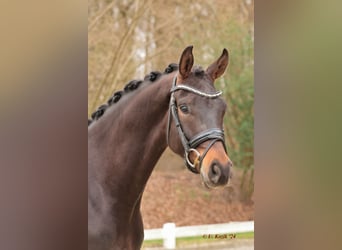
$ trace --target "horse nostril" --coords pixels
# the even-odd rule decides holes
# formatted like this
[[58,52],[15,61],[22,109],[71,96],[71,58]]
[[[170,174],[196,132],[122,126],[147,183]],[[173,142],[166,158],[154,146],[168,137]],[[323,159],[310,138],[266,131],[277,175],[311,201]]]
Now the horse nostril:
[[215,163],[213,163],[210,168],[209,175],[209,177],[212,183],[217,184],[219,181],[221,174],[221,169],[219,165]]
[[214,176],[215,175],[219,175],[221,171],[218,165],[217,164],[213,164],[211,169]]
[[227,164],[223,165],[216,161],[214,161],[211,165],[208,172],[208,177],[211,183],[215,185],[215,186],[224,185],[228,183],[231,174],[230,167],[233,165],[231,161],[230,160]]

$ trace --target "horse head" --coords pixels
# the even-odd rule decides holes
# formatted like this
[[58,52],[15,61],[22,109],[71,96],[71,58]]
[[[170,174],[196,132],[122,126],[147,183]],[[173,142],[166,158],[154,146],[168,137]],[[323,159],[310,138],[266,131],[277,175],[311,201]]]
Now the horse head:
[[229,157],[226,149],[223,128],[223,120],[227,106],[223,99],[219,97],[222,93],[216,90],[213,82],[224,73],[228,65],[229,59],[228,51],[224,49],[221,56],[205,70],[198,66],[193,66],[194,62],[194,58],[192,52],[192,46],[188,46],[183,52],[180,58],[178,74],[174,77],[171,93],[169,110],[168,135],[168,146],[176,153],[185,157],[185,161],[187,166],[191,171],[200,175],[205,186],[209,188],[224,186],[228,183],[231,173],[232,162]]

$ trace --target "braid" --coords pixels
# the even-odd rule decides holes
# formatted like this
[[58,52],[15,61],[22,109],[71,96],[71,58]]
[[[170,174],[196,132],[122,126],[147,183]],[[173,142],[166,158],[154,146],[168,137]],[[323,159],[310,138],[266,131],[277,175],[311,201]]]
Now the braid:
[[157,80],[162,74],[161,72],[157,71],[153,71],[151,72],[144,77],[144,81],[149,81],[153,82]]
[[112,105],[114,103],[118,102],[122,96],[123,95],[123,91],[118,91],[113,94],[113,95],[107,102],[108,105]]
[[164,73],[167,74],[168,74],[176,70],[178,70],[178,66],[179,68],[178,64],[174,63],[170,63],[172,64],[169,64],[167,68],[165,69]]
[[[107,108],[113,104],[118,102],[120,100],[124,93],[127,93],[132,91],[138,88],[143,82],[143,81],[154,82],[159,79],[162,75],[162,73],[158,71],[152,71],[144,77],[144,80],[132,80],[126,84],[123,90],[117,91],[108,99],[107,104],[102,104],[104,105],[99,106],[97,110],[91,114],[91,119],[88,119],[88,127],[94,121],[99,119],[105,112]],[[176,70],[178,70],[178,64],[174,63],[170,63],[163,73],[168,74]]]
[[107,104],[104,104],[99,107],[98,108],[91,116],[92,120],[98,120],[104,113],[108,106]]
[[127,92],[133,91],[133,90],[138,88],[139,86],[143,81],[141,80],[134,80],[130,81],[124,88],[124,91]]

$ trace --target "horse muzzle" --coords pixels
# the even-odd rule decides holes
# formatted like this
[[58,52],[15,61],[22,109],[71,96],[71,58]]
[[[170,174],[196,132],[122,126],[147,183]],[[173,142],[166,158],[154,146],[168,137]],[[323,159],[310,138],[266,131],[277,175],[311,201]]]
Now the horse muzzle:
[[[231,167],[232,169],[233,164],[226,152],[221,142],[217,140],[212,146],[202,160],[201,167],[199,171],[204,185],[208,188],[223,187],[227,185],[232,174]],[[197,149],[201,154],[202,149],[201,147]]]

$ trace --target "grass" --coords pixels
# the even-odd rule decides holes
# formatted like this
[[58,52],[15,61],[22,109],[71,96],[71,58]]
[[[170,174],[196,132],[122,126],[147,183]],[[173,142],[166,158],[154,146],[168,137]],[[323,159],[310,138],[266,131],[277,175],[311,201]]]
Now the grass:
[[[206,238],[202,236],[191,237],[177,238],[176,240],[176,244],[177,246],[181,246],[195,244],[200,244],[209,243],[215,241],[233,240],[240,239],[250,239],[254,238],[254,232],[249,232],[245,233],[237,233],[235,234],[235,238],[230,239],[230,236],[232,236],[232,234],[221,234],[217,235],[220,237],[221,236],[223,238],[215,238],[215,234],[212,234],[210,239]],[[162,247],[163,245],[163,240],[161,239],[159,240],[147,240],[143,242],[143,246],[141,247]]]

